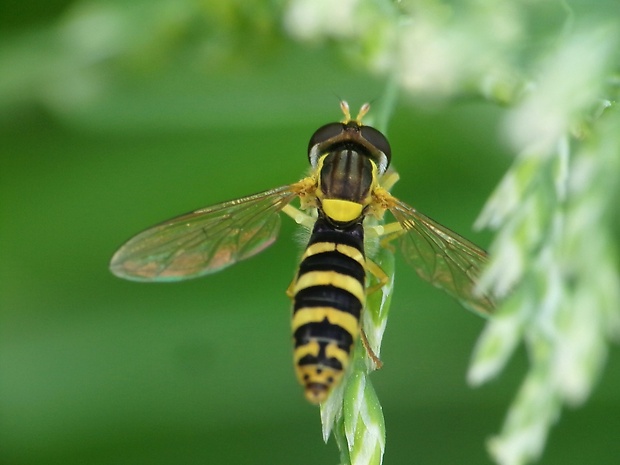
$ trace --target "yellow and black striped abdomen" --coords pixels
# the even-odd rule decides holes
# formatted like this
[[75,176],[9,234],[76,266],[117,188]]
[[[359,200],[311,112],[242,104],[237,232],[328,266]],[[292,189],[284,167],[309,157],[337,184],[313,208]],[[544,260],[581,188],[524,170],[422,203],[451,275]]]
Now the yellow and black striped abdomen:
[[365,302],[365,268],[363,228],[360,222],[344,230],[336,229],[320,217],[314,227],[310,241],[303,256],[293,289],[294,303],[292,325],[294,345],[294,363],[299,382],[305,386],[305,394],[310,402],[319,403],[325,399],[333,387],[339,383],[348,364],[351,351],[360,331],[360,315]]

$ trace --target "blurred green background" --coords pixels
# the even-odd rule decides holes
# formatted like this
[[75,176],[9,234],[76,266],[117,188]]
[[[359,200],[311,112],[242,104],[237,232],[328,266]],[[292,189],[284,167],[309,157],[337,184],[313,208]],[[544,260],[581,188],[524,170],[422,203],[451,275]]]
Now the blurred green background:
[[[204,6],[200,21],[188,22],[187,2],[158,2],[163,13],[140,2],[111,9],[95,3],[47,2],[3,2],[1,9],[0,84],[0,463],[8,465],[68,464],[285,464],[337,463],[338,452],[333,442],[323,445],[318,410],[306,403],[294,378],[291,360],[289,299],[283,293],[292,278],[301,249],[295,226],[285,219],[278,243],[257,257],[208,278],[173,284],[140,284],[118,280],[107,271],[108,260],[122,242],[148,226],[186,211],[296,181],[306,172],[306,143],[317,126],[340,118],[338,98],[346,98],[354,108],[371,99],[379,108],[386,83],[359,70],[341,51],[327,43],[306,45],[288,40],[258,2],[249,2],[253,9],[232,15],[225,7]],[[387,421],[386,463],[489,463],[483,440],[498,430],[526,365],[524,352],[495,383],[472,391],[464,381],[470,353],[484,322],[420,280],[399,259],[392,311],[382,351],[384,369],[372,375]],[[471,231],[471,224],[511,160],[498,135],[502,109],[480,102],[463,101],[440,107],[421,109],[402,97],[388,126],[394,162],[402,177],[394,193],[433,218],[484,246],[491,236]],[[551,437],[542,464],[616,464],[620,456],[619,353],[614,348],[607,371],[590,402],[582,409],[566,412]],[[128,27],[116,35],[113,12],[122,11]],[[111,47],[106,33],[124,40]]]

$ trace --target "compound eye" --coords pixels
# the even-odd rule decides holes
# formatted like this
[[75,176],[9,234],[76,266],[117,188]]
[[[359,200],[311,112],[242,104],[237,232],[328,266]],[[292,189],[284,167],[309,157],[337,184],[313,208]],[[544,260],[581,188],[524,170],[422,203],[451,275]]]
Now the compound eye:
[[342,133],[345,129],[343,123],[330,123],[323,126],[316,130],[310,139],[308,146],[308,154],[310,155],[312,148],[319,144],[328,140]]
[[381,132],[374,128],[369,126],[361,126],[360,130],[363,137],[371,144],[385,155],[387,164],[386,165],[386,169],[389,164],[391,159],[391,148],[389,143],[387,139]]

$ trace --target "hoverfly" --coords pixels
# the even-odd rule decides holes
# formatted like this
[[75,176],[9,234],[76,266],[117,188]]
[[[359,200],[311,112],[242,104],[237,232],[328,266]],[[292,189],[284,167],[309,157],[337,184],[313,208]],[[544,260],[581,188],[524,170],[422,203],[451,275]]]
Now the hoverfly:
[[[490,314],[495,306],[489,298],[474,291],[476,280],[487,259],[486,253],[470,242],[418,212],[388,192],[399,176],[388,170],[391,157],[390,145],[385,136],[374,127],[362,125],[361,120],[371,107],[363,105],[356,119],[351,118],[348,103],[341,102],[344,121],[326,124],[315,131],[307,145],[311,174],[295,183],[191,212],[164,222],[138,234],[122,246],[112,257],[109,269],[118,277],[138,281],[175,281],[193,278],[213,273],[259,253],[274,242],[279,230],[281,211],[311,231],[310,239],[301,259],[298,271],[287,293],[293,301],[292,324],[296,376],[305,389],[306,398],[313,403],[321,403],[340,381],[348,364],[354,341],[363,334],[359,320],[368,294],[388,281],[381,268],[366,257],[365,236],[373,234],[385,244],[393,240],[398,242],[405,259],[423,279],[442,289],[472,310],[484,314]],[[388,209],[397,221],[389,224],[370,226],[371,218],[382,219]],[[368,272],[378,278],[380,285],[369,290],[366,280]],[[297,209],[290,204],[298,196],[301,206]]]

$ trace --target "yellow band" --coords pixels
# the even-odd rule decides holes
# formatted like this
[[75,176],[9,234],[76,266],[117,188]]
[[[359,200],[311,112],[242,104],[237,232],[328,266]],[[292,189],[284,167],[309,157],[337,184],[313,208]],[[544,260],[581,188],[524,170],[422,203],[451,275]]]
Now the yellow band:
[[327,319],[331,324],[338,325],[351,334],[352,338],[355,340],[359,332],[359,323],[356,317],[349,313],[334,309],[330,307],[307,307],[298,309],[293,315],[292,324],[293,331],[305,324],[312,323],[317,323]]
[[344,244],[339,244],[331,242],[319,242],[308,246],[301,259],[301,261],[310,256],[326,252],[337,251],[350,258],[358,262],[360,265],[365,266],[365,260],[363,255],[357,248]]
[[363,307],[365,300],[365,292],[362,284],[356,279],[350,276],[344,275],[334,271],[314,271],[303,274],[295,284],[293,292],[295,295],[301,290],[310,287],[324,285],[330,285],[347,291],[357,297]]

